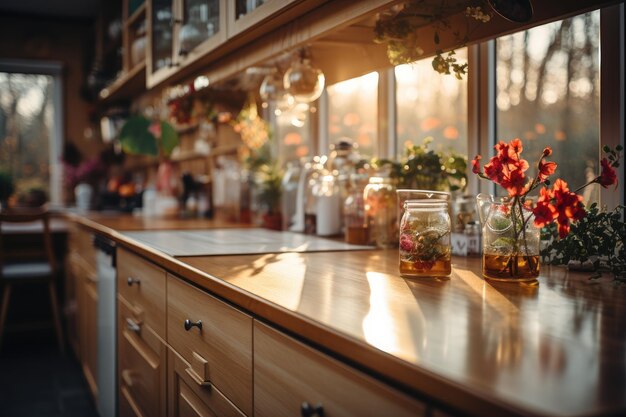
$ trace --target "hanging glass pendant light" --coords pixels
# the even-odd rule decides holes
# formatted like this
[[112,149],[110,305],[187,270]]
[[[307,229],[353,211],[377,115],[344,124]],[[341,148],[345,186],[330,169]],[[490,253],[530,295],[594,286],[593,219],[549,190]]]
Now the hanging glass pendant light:
[[305,50],[301,50],[292,62],[290,67],[285,73],[283,79],[283,85],[288,94],[292,95],[297,102],[308,103],[315,101],[320,97],[323,91],[325,83],[325,76],[321,70],[312,66],[310,57]]
[[270,73],[265,76],[263,80],[259,89],[259,94],[261,99],[265,102],[280,100],[286,93],[283,84],[283,77],[281,73],[275,68],[270,71]]

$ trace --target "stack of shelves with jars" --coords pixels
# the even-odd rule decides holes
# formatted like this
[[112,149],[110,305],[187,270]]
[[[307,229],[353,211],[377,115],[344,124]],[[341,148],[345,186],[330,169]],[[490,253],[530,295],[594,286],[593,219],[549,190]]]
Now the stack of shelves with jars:
[[226,40],[226,0],[153,0],[149,9],[149,46],[147,64],[147,85],[150,89],[169,78],[186,65],[216,48]]
[[102,103],[111,103],[123,100],[130,100],[146,90],[146,71],[147,27],[146,15],[148,7],[145,0],[124,0],[122,8],[122,48],[123,52],[122,59],[122,70],[119,77],[101,91],[99,97]]

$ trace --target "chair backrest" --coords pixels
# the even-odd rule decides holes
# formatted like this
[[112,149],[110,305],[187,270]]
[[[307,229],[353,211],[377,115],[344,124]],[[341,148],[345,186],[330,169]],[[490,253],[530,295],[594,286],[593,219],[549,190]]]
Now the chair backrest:
[[[6,256],[6,249],[3,245],[3,232],[2,227],[3,223],[10,224],[21,224],[26,223],[41,222],[42,226],[42,230],[43,244],[47,260],[55,276],[57,269],[57,265],[53,249],[49,218],[49,212],[44,208],[30,209],[30,208],[18,209],[0,210],[0,279],[2,272],[2,265],[7,261]],[[4,238],[6,241],[6,234]]]

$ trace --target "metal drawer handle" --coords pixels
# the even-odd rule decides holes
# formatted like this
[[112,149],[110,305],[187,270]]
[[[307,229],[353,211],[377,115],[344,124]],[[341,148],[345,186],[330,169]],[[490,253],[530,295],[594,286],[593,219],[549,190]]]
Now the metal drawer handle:
[[129,287],[133,285],[134,284],[140,285],[141,283],[141,281],[140,280],[129,276],[127,279],[127,283]]
[[184,322],[184,327],[186,331],[188,331],[193,327],[198,327],[198,329],[202,330],[202,321],[200,320],[196,321],[198,322],[193,322],[189,319],[186,319]]
[[324,416],[324,412],[322,404],[319,403],[314,406],[312,406],[307,402],[306,401],[301,404],[301,416],[304,417],[314,417],[312,416],[322,417]]
[[127,318],[126,321],[128,330],[133,331],[131,332],[139,333],[141,329],[140,324],[130,318]]

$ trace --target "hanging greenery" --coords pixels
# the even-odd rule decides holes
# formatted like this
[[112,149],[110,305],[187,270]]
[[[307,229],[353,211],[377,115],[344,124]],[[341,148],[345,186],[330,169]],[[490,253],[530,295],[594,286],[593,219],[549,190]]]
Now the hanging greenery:
[[387,46],[387,54],[391,64],[396,65],[406,64],[414,62],[421,58],[425,51],[421,46],[428,40],[418,39],[417,31],[421,27],[432,25],[434,29],[433,41],[436,49],[432,64],[434,70],[442,74],[454,74],[457,79],[462,79],[468,70],[468,64],[459,62],[456,57],[454,49],[445,54],[440,45],[440,32],[451,30],[459,48],[465,46],[469,39],[471,21],[486,23],[491,20],[493,14],[484,12],[483,6],[467,7],[465,11],[467,25],[463,33],[457,29],[452,27],[447,17],[458,9],[458,5],[451,5],[444,0],[436,3],[424,0],[411,0],[398,7],[393,8],[380,14],[374,29],[375,36],[374,41]]

